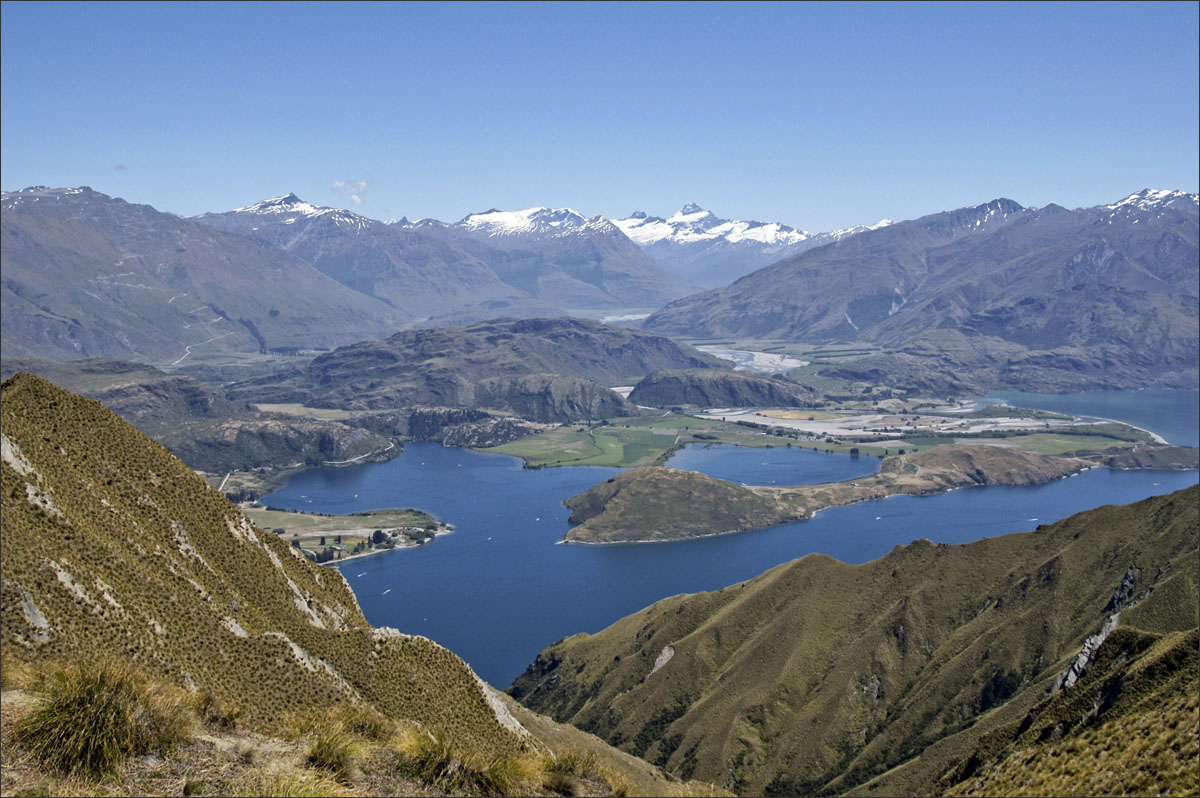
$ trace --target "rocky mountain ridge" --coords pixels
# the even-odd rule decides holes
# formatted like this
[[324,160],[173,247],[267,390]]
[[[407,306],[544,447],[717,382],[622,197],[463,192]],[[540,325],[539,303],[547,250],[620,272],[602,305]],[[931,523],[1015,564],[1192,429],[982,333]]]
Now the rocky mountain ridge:
[[820,343],[864,340],[908,357],[895,360],[892,355],[844,365],[838,376],[920,387],[922,370],[981,387],[1021,387],[1031,390],[1080,390],[1086,387],[1195,386],[1197,303],[1198,216],[1196,195],[1146,190],[1111,205],[1069,211],[1056,205],[1031,210],[1006,199],[902,222],[814,249],[762,269],[726,287],[679,300],[647,318],[643,328],[676,336],[769,338]]

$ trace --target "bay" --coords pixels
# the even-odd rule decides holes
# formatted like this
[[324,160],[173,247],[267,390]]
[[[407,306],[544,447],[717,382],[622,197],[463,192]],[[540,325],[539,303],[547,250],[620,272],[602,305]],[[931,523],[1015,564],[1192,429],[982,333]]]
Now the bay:
[[1068,394],[1046,394],[993,390],[980,399],[986,405],[1003,403],[1018,407],[1121,421],[1156,433],[1172,444],[1193,447],[1200,446],[1200,391],[1177,389],[1147,390],[1133,391],[1096,391]]
[[[585,467],[526,470],[516,458],[413,442],[391,462],[303,471],[265,502],[299,510],[344,513],[387,507],[418,507],[455,526],[455,531],[421,548],[401,550],[350,560],[338,566],[353,588],[369,622],[432,638],[464,658],[488,683],[506,687],[549,642],[577,632],[593,632],[668,595],[723,587],[755,576],[779,564],[810,553],[823,553],[848,562],[865,562],[920,537],[952,544],[1029,529],[1105,503],[1124,503],[1195,484],[1198,472],[1090,470],[1080,475],[1035,488],[971,488],[931,497],[900,497],[823,511],[810,521],[753,532],[662,544],[556,545],[569,528],[563,500],[614,474],[615,468]],[[849,456],[807,452],[832,464]]]

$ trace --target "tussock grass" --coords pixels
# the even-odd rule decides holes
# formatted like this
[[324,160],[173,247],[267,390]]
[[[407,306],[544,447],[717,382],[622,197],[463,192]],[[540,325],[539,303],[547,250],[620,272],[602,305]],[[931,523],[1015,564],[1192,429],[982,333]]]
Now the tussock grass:
[[308,753],[307,760],[313,766],[332,772],[339,780],[348,781],[356,772],[356,761],[362,752],[362,748],[351,734],[340,728],[333,728],[318,732]]
[[277,796],[281,798],[294,797],[299,798],[329,796],[353,796],[354,792],[344,787],[324,773],[307,769],[283,769],[279,770],[252,772],[232,786],[231,794],[237,796]]
[[147,680],[127,665],[109,660],[98,662],[54,667],[34,683],[39,705],[16,725],[16,740],[45,765],[65,775],[92,777],[114,772],[127,757],[150,752],[164,753],[189,738],[192,718],[186,697],[174,688]]
[[466,753],[451,741],[417,733],[410,733],[393,739],[397,750],[396,767],[401,774],[421,781],[443,792],[501,796],[531,794],[543,774],[541,762],[530,757],[498,756],[485,761]]
[[223,698],[210,690],[204,689],[195,694],[193,701],[196,712],[201,720],[224,729],[233,729],[237,727],[238,721],[242,714],[241,708],[233,705]]
[[333,715],[338,724],[347,732],[372,741],[382,741],[388,739],[396,732],[397,726],[395,721],[368,707],[360,705],[350,705],[339,708]]

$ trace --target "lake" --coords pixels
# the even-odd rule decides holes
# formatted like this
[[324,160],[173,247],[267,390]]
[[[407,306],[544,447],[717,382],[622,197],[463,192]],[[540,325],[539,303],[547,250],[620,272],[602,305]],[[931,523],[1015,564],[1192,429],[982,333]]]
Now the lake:
[[[388,507],[419,507],[456,526],[456,530],[421,548],[398,550],[340,564],[370,623],[432,638],[464,658],[487,682],[502,688],[510,684],[546,645],[570,633],[598,631],[619,618],[672,594],[715,589],[755,576],[776,565],[815,551],[850,562],[865,562],[920,537],[953,544],[1032,528],[1105,503],[1123,503],[1185,487],[1197,481],[1197,472],[1090,470],[1080,475],[1035,488],[971,488],[931,497],[900,497],[823,511],[810,521],[753,532],[672,543],[591,546],[554,544],[569,530],[563,500],[613,475],[615,468],[579,467],[526,470],[516,458],[413,442],[391,462],[303,471],[265,502],[299,510],[343,513]],[[729,451],[717,447],[686,449],[677,456],[703,470],[746,475],[769,463],[806,472],[812,481],[826,481],[816,464],[824,464],[830,474],[850,468],[877,468],[878,460],[784,448]]]
[[689,444],[675,453],[665,464],[670,467],[701,472],[713,477],[747,485],[798,485],[849,480],[877,473],[882,462],[878,457],[837,454],[789,447],[754,448],[723,444]]
[[1194,447],[1200,445],[1200,392],[1193,390],[1095,391],[1071,394],[1043,394],[1008,391],[992,391],[979,400],[986,405],[1003,403],[1019,407],[1065,413],[1082,416],[1119,420],[1155,432],[1172,444]]

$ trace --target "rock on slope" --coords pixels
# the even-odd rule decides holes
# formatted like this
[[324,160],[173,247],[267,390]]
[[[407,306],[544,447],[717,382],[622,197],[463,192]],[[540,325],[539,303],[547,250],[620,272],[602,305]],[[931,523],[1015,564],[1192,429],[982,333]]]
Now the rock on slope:
[[864,565],[849,565],[814,554],[719,591],[668,598],[597,633],[571,636],[545,649],[509,690],[527,706],[578,726],[679,775],[707,779],[748,794],[838,794],[853,790],[885,795],[928,793],[946,772],[968,758],[984,734],[1024,717],[1053,689],[1092,636],[1118,623],[1154,636],[1197,626],[1198,487],[1170,495],[1089,511],[1034,531],[954,546],[918,541]]

